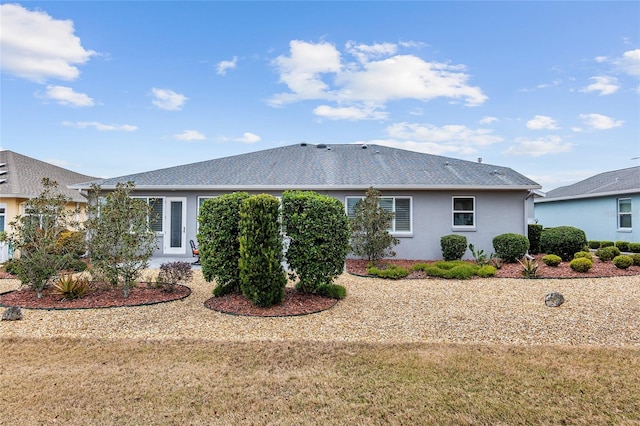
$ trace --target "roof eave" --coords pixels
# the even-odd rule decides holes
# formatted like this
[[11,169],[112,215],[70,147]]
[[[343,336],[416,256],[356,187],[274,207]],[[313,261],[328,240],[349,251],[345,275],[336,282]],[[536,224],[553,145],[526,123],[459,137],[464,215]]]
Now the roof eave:
[[631,189],[618,191],[605,192],[589,194],[583,194],[571,196],[559,197],[549,197],[537,199],[534,201],[537,203],[542,203],[559,201],[580,200],[578,199],[595,198],[612,196],[623,195],[627,195],[636,193],[640,193],[640,188]]

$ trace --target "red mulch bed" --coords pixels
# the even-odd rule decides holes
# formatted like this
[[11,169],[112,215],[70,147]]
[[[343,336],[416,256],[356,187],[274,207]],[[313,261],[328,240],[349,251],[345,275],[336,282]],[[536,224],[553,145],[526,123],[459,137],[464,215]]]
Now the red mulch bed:
[[205,307],[224,313],[236,315],[267,317],[293,316],[310,314],[326,310],[332,307],[337,303],[336,299],[329,298],[317,295],[302,293],[294,288],[286,287],[285,294],[283,302],[277,305],[266,308],[254,306],[247,298],[240,294],[231,294],[219,297],[213,297],[205,301]]
[[[534,260],[538,263],[537,278],[586,278],[640,275],[640,266],[632,266],[625,270],[617,268],[612,262],[603,262],[594,257],[593,266],[587,273],[580,273],[572,270],[569,265],[569,262],[563,262],[556,267],[550,267],[543,263],[541,259],[543,255],[536,255]],[[510,264],[504,264],[501,268],[497,270],[496,277],[501,278],[522,278],[522,267],[518,262]],[[361,260],[347,259],[347,272],[357,275],[367,276],[366,268],[367,260]],[[385,264],[392,264],[407,268],[407,269],[417,263],[433,263],[436,261],[391,259],[385,259],[380,263]],[[422,271],[412,271],[405,279],[427,278]]]
[[17,306],[32,309],[80,309],[103,308],[148,305],[177,300],[185,298],[191,294],[191,288],[177,284],[172,292],[150,287],[145,283],[141,283],[136,287],[131,289],[128,297],[124,298],[122,289],[112,287],[103,283],[92,283],[88,294],[81,298],[69,300],[63,299],[50,288],[44,290],[41,298],[37,298],[37,292],[25,288],[0,294],[0,306]]

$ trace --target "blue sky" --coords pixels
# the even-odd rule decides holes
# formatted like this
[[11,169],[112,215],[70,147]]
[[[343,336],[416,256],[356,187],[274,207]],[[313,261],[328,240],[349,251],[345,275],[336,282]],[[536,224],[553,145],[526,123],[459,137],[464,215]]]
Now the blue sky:
[[640,104],[640,2],[80,2],[1,2],[1,75],[0,147],[100,178],[118,176],[298,143],[376,143],[429,153],[510,167],[542,184],[544,192],[602,172],[640,165]]

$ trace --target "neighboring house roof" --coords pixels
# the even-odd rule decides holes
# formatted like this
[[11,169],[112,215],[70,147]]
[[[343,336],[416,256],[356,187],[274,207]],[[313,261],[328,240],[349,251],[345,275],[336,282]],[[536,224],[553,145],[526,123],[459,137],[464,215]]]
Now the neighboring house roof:
[[546,197],[534,200],[537,203],[559,201],[565,200],[597,197],[628,194],[635,193],[640,193],[640,166],[601,173],[571,185],[560,187],[546,193]]
[[[372,186],[378,189],[464,189],[468,188],[499,189],[538,189],[541,185],[508,168],[370,144],[315,145],[302,143],[239,155],[141,173],[96,181],[103,189],[113,188],[119,182],[133,181],[138,189],[201,189],[234,190],[302,189],[317,190],[344,189],[366,189]],[[71,186],[80,189],[89,189],[92,181]]]
[[42,193],[42,178],[48,178],[57,182],[59,190],[74,202],[85,202],[86,198],[82,197],[77,190],[68,189],[68,185],[89,180],[93,180],[97,177],[84,175],[8,150],[0,150],[0,197],[25,198],[34,198]]

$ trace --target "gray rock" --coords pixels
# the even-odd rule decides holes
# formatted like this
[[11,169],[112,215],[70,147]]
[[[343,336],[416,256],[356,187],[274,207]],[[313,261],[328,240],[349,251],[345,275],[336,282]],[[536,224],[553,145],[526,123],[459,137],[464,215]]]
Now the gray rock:
[[564,299],[563,295],[557,292],[552,292],[554,293],[550,293],[545,296],[545,305],[549,307],[558,307],[564,303]]
[[10,321],[21,320],[23,317],[22,311],[20,307],[7,307],[2,316],[2,320],[6,320]]

